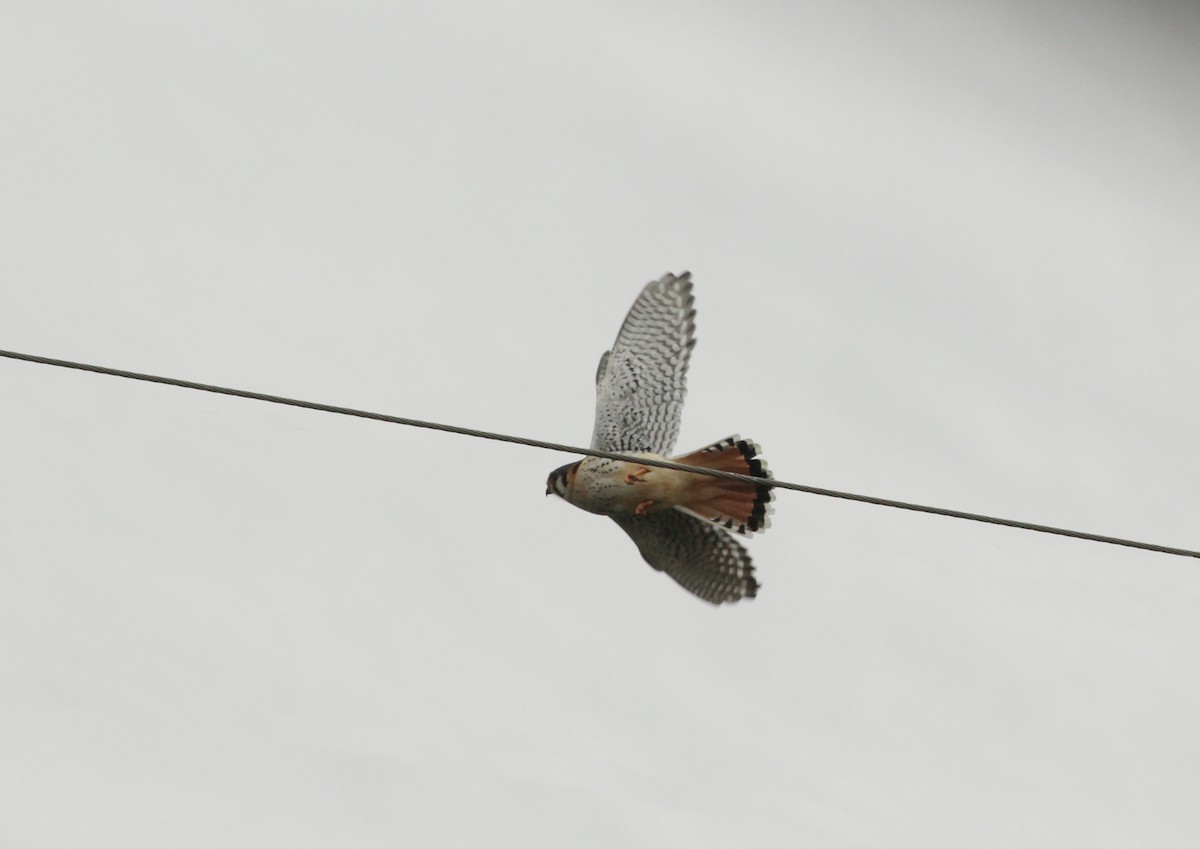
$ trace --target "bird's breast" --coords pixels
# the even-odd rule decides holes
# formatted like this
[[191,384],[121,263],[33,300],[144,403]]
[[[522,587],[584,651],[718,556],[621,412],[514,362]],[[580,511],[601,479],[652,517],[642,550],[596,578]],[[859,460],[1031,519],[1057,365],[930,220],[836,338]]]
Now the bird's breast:
[[[569,492],[567,500],[584,510],[605,515],[644,514],[672,508],[681,502],[681,498],[691,474],[645,465],[598,458],[588,458],[581,463]],[[667,459],[660,455],[647,453],[635,455],[655,459]]]

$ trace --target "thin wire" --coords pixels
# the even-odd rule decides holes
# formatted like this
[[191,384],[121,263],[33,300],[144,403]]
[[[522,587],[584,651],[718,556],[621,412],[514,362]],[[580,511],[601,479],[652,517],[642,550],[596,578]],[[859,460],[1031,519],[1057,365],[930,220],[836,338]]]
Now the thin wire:
[[27,354],[0,350],[0,357],[231,396],[344,415],[569,453],[605,458],[755,484],[912,511],[920,512],[1174,555],[1200,559],[1200,551],[1196,551],[954,510],[929,506],[711,469],[703,469],[673,462],[593,449],[588,449],[545,441],[319,403],[287,398],[273,395]]

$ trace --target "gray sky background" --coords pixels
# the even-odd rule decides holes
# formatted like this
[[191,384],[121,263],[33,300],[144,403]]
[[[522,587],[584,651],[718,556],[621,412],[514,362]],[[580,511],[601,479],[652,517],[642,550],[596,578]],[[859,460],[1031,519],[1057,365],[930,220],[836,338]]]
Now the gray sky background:
[[[914,3],[239,3],[6,3],[0,11],[0,347],[579,444],[590,438],[593,370],[642,283],[669,270],[694,272],[699,325],[680,449],[739,432],[758,440],[781,478],[1199,549],[1200,193],[1200,10],[1189,4]],[[714,610],[651,571],[616,527],[542,495],[545,477],[563,455],[0,360],[4,404],[0,499],[0,845],[15,847],[467,847],[1193,847],[1200,843],[1200,565],[1195,561],[781,492],[772,531],[751,544],[764,588],[755,602]]]

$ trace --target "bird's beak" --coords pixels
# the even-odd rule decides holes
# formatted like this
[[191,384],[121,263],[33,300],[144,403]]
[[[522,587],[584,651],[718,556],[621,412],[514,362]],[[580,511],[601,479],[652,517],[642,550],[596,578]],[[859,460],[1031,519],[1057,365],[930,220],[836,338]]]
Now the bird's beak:
[[552,490],[551,486],[548,483],[545,493],[547,496],[551,494]]

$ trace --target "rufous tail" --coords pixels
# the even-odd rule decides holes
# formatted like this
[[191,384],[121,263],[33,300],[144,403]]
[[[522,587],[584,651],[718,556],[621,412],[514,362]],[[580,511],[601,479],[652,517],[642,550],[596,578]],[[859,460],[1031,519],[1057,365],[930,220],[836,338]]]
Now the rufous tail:
[[[692,475],[696,482],[688,488],[689,496],[677,509],[744,535],[765,531],[770,525],[771,502],[775,496],[772,486],[706,476]],[[757,444],[734,435],[692,453],[672,458],[676,462],[697,467],[731,472],[757,477],[772,479],[765,460],[758,457],[760,449]]]

